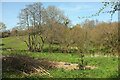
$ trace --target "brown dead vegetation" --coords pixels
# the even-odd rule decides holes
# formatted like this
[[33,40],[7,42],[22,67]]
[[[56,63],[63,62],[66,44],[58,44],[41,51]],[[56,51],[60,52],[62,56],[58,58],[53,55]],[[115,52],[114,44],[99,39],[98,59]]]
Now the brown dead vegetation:
[[41,75],[45,74],[43,75],[49,75],[50,77],[50,75],[47,70],[47,68],[46,70],[44,66],[46,66],[52,68],[54,67],[51,67],[51,64],[53,64],[45,61],[35,59],[25,56],[3,56],[2,61],[2,66],[3,72],[18,72],[22,73],[26,75],[33,74],[35,73],[36,75],[36,73]]

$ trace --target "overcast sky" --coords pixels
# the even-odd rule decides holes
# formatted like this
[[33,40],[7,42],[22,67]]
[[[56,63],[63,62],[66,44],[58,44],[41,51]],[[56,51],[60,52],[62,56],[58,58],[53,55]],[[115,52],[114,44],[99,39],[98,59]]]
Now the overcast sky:
[[[73,25],[79,24],[83,21],[85,20],[83,19],[79,19],[78,16],[82,17],[85,16],[89,16],[96,13],[103,5],[101,2],[45,2],[43,3],[42,1],[43,6],[46,8],[50,5],[56,6],[58,8],[64,11],[64,14],[69,17],[69,18],[72,22]],[[6,23],[7,29],[11,29],[17,25],[17,22],[20,20],[16,17],[19,15],[20,10],[25,8],[26,6],[24,5],[34,4],[31,2],[32,3],[28,2],[3,2],[2,5],[2,21],[5,25]],[[100,21],[109,22],[110,20],[110,16],[111,18],[110,14],[101,14],[100,16],[89,18],[90,20],[95,19],[93,20],[98,19]],[[113,16],[113,21],[118,21],[118,13],[116,12]],[[110,7],[109,7],[107,8],[106,9],[106,10],[110,10]]]

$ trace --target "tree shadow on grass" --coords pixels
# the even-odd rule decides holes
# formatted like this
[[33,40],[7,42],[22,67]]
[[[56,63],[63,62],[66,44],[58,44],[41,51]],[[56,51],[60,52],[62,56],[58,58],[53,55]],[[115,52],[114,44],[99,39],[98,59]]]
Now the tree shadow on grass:
[[75,49],[69,49],[69,52],[66,51],[68,50],[57,48],[52,48],[50,51],[49,48],[45,48],[44,47],[43,52],[47,52],[56,53],[77,53],[77,50]]
[[120,80],[120,75],[113,75],[108,78],[116,78]]
[[0,46],[4,46],[6,44],[0,44]]

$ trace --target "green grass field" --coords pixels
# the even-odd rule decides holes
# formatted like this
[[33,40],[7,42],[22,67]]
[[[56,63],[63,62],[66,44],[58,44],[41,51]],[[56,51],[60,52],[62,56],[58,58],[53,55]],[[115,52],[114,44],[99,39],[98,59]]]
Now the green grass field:
[[[116,57],[92,57],[89,55],[88,54],[86,58],[85,56],[85,61],[89,62],[88,63],[87,65],[95,66],[99,67],[97,69],[79,70],[80,69],[72,70],[67,70],[61,69],[63,68],[56,70],[58,69],[48,69],[49,73],[54,77],[52,78],[114,78],[118,77],[118,58]],[[9,37],[7,38],[3,38],[2,40],[2,44],[5,44],[1,47],[6,48],[11,48],[15,49],[11,51],[5,50],[2,51],[2,55],[18,55],[16,56],[22,55],[26,55],[35,59],[44,59],[52,61],[67,62],[75,63],[79,63],[79,59],[78,61],[80,55],[77,53],[50,53],[46,52],[42,53],[38,52],[31,52],[27,51],[27,47],[25,43],[24,42],[20,40],[15,38],[16,37]],[[41,76],[37,74],[29,76],[21,75],[23,74],[8,72],[10,73],[6,72],[3,72],[2,74],[3,78],[50,78],[47,76]]]
[[27,50],[27,46],[26,45],[21,39],[17,39],[16,37],[8,37],[6,38],[2,38],[2,44],[3,44],[2,48],[11,48],[19,50]]

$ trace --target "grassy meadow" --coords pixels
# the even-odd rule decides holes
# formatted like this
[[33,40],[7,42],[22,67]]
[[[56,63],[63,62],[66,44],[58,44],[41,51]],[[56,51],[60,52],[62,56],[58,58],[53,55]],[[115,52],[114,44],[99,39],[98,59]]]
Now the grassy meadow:
[[[52,77],[53,78],[114,78],[118,77],[118,58],[113,56],[109,57],[104,57],[100,56],[96,57],[91,57],[91,55],[86,54],[84,60],[87,61],[88,64],[87,65],[95,66],[99,68],[93,69],[80,70],[78,69],[68,70],[62,69],[64,68],[58,69],[48,69],[48,71]],[[15,37],[9,37],[5,38],[2,38],[2,45],[3,43],[2,48],[3,48],[2,55],[3,56],[17,55],[18,56],[22,55],[26,56],[26,55],[34,59],[43,59],[52,61],[65,62],[75,63],[78,64],[79,62],[80,55],[77,53],[54,53],[42,52],[44,53],[38,52],[31,52],[27,51],[27,47],[24,42],[20,40]],[[12,73],[14,72],[3,72],[2,74],[3,78],[52,78],[48,76],[42,76],[38,74],[29,75],[27,76],[23,74],[20,74],[16,72]],[[8,50],[11,49],[13,50]]]

